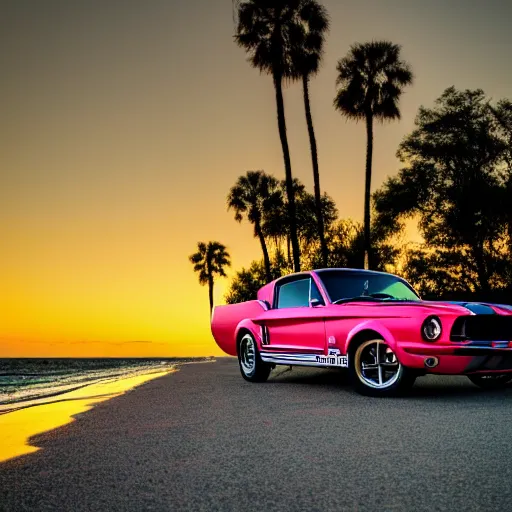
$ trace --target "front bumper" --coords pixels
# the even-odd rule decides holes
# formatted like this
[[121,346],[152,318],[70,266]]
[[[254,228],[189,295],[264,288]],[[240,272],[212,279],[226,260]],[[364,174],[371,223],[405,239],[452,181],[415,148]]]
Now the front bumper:
[[[429,373],[444,374],[458,374],[504,372],[512,372],[512,346],[510,342],[484,342],[473,341],[463,344],[454,343],[449,345],[399,344],[397,348],[397,357],[404,366],[424,370]],[[433,357],[437,358],[438,364],[432,368],[426,367],[425,360]]]

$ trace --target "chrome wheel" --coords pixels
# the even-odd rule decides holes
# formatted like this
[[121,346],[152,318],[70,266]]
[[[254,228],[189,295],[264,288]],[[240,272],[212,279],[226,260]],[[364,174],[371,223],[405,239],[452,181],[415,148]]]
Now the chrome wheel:
[[255,337],[249,332],[245,331],[238,340],[238,358],[241,375],[246,380],[250,382],[264,382],[267,380],[271,370],[271,366],[263,361],[262,360],[259,354],[257,343]]
[[256,357],[255,344],[253,339],[251,335],[246,334],[243,337],[240,344],[240,364],[243,371],[245,375],[249,376],[253,374],[255,370],[256,362]]
[[403,373],[403,367],[390,347],[382,340],[375,339],[366,341],[357,347],[354,356],[354,369],[359,380],[365,385],[375,389],[385,389],[394,385],[401,377]]

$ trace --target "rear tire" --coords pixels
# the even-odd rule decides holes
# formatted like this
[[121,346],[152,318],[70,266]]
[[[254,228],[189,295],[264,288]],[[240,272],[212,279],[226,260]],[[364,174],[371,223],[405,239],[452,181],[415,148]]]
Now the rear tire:
[[492,374],[482,375],[480,374],[468,375],[469,380],[474,384],[479,387],[483,389],[497,389],[504,388],[512,379],[512,373],[503,373],[501,374]]
[[246,332],[239,340],[238,349],[238,358],[241,374],[244,379],[250,382],[264,382],[267,380],[271,370],[271,366],[263,361],[262,360],[259,353],[256,341],[250,333]]
[[398,360],[391,348],[381,339],[369,339],[361,342],[352,347],[349,352],[349,372],[352,383],[356,391],[362,395],[380,397],[394,396],[402,394],[412,387],[417,375],[410,369],[403,366]]

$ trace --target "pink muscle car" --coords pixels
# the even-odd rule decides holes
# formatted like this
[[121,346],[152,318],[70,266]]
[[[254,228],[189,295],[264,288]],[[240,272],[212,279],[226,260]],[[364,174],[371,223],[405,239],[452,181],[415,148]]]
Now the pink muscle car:
[[395,394],[412,386],[416,377],[427,373],[467,375],[474,384],[487,388],[503,386],[512,379],[512,307],[503,305],[422,301],[406,281],[392,274],[370,271],[346,269],[323,269],[289,275],[273,281],[260,289],[255,300],[242,303],[216,307],[212,319],[212,333],[218,345],[228,354],[238,356],[242,378],[252,382],[264,382],[276,365],[298,365],[347,368],[355,389],[362,394],[381,396]]

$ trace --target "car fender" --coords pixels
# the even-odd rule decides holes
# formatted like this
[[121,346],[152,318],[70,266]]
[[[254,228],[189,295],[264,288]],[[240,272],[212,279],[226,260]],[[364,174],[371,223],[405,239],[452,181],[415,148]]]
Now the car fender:
[[396,352],[396,341],[389,329],[380,322],[375,320],[369,320],[359,324],[352,329],[348,334],[346,342],[344,349],[344,353],[347,354],[350,349],[350,345],[353,341],[361,332],[370,330],[378,333],[391,349]]
[[261,350],[261,341],[262,343],[261,334],[261,326],[257,325],[250,319],[244,319],[239,322],[236,328],[235,333],[235,339],[237,346],[238,351],[238,341],[241,330],[249,331],[253,336],[255,338],[258,350]]

